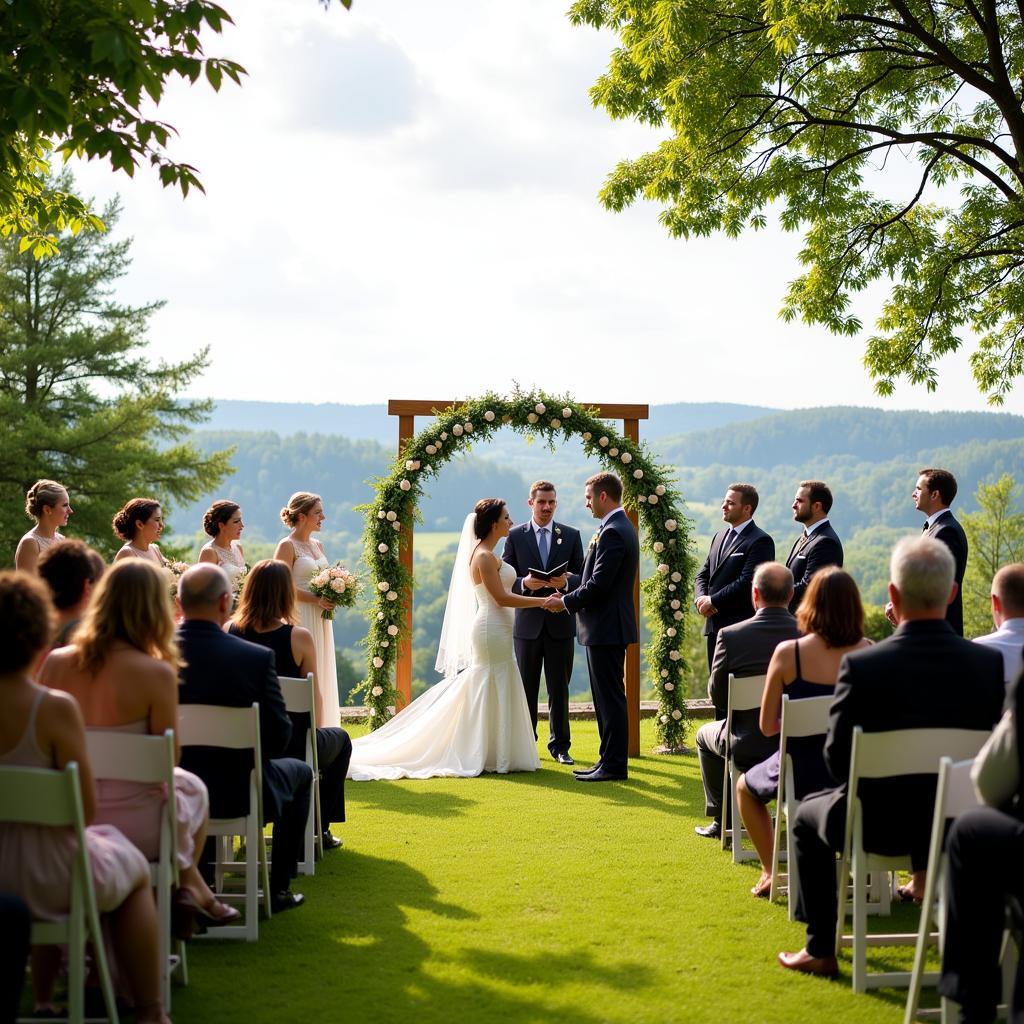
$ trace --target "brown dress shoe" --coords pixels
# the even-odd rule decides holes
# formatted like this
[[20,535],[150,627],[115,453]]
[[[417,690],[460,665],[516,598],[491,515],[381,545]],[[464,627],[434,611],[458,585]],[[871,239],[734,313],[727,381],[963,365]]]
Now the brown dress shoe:
[[782,967],[802,973],[830,978],[838,977],[838,963],[834,956],[820,958],[811,956],[805,948],[796,953],[780,952],[777,958],[779,963]]

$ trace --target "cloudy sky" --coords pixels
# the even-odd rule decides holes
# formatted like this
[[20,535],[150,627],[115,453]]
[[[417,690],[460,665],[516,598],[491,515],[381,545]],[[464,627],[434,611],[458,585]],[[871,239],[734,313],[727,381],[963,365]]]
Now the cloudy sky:
[[[396,397],[453,398],[519,383],[594,401],[730,401],[789,407],[841,403],[906,408],[986,408],[959,356],[945,363],[938,395],[905,387],[886,403],[876,397],[861,363],[864,339],[835,339],[823,330],[783,324],[777,315],[788,280],[797,274],[797,239],[774,230],[738,239],[670,240],[651,205],[612,215],[595,198],[616,160],[646,151],[658,138],[640,125],[613,122],[589,102],[588,89],[603,69],[615,39],[568,24],[565,0],[355,0],[353,12],[307,0],[223,0],[237,24],[209,42],[208,52],[240,61],[250,73],[241,88],[175,87],[159,112],[181,132],[173,154],[197,166],[208,193],[183,200],[143,168],[132,181],[96,163],[76,169],[82,189],[100,199],[119,191],[126,207],[117,232],[134,236],[134,265],[121,293],[129,301],[167,300],[151,326],[153,352],[170,360],[210,344],[213,365],[193,393],[221,398],[360,403]],[[1020,389],[1005,408],[1024,413]]]

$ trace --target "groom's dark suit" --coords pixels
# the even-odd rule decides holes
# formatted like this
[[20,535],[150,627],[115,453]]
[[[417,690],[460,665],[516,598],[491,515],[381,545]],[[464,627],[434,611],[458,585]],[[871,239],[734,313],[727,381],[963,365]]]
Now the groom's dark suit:
[[588,667],[601,741],[599,763],[606,773],[626,777],[628,752],[628,718],[624,687],[624,659],[627,645],[638,641],[633,592],[639,561],[639,545],[636,531],[620,507],[611,514],[588,549],[579,587],[564,596],[565,611],[577,614],[579,641],[587,650]]
[[716,610],[715,614],[704,619],[703,634],[707,637],[708,666],[712,667],[717,636],[721,629],[752,617],[754,613],[752,598],[752,582],[755,570],[761,563],[775,560],[775,546],[773,538],[751,521],[743,528],[729,549],[723,554],[723,546],[732,528],[728,526],[714,535],[706,561],[695,577],[694,600],[708,596]]
[[[552,614],[541,608],[516,609],[514,631],[514,648],[536,736],[540,680],[542,668],[547,687],[549,703],[549,733],[548,748],[553,757],[568,752],[571,744],[568,710],[568,692],[574,657],[576,621],[573,615]],[[502,559],[514,568],[517,578],[513,588],[514,593],[540,597],[555,593],[550,587],[528,592],[521,584],[531,568],[546,569],[568,561],[568,574],[578,575],[583,568],[584,556],[579,530],[552,520],[548,527],[550,542],[547,564],[543,563],[531,520],[512,528],[505,542]]]
[[955,569],[954,578],[958,587],[956,596],[947,609],[946,620],[958,635],[964,636],[962,587],[968,558],[968,543],[965,531],[948,507],[939,515],[929,527],[926,523],[923,531],[928,537],[941,541],[947,546],[955,560]]

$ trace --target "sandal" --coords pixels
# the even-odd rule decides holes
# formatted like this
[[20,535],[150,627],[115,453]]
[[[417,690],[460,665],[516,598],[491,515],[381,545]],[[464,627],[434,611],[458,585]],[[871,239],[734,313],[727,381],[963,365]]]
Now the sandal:
[[196,912],[197,920],[207,927],[217,927],[235,923],[241,919],[242,915],[240,911],[214,898],[211,904],[206,907],[197,907]]
[[751,888],[750,892],[754,897],[767,899],[770,895],[772,882],[770,878],[765,881],[760,881]]
[[907,903],[922,904],[922,898],[914,895],[909,884],[903,886],[899,886],[896,891],[896,898],[899,903]]

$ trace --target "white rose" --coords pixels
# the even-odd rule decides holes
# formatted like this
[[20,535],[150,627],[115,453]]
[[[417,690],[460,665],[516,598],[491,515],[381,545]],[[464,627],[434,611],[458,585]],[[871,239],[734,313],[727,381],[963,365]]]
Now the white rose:
[[660,672],[661,677],[664,678],[668,678],[670,672],[666,669],[662,669]]
[[681,582],[682,576],[678,571],[672,573],[671,577],[672,581],[677,583]]
[[447,432],[443,432],[439,435],[441,441],[447,440],[448,435]]
[[428,444],[425,449],[428,455],[432,455],[436,454],[437,448],[432,444]]
[[668,543],[669,547],[673,547],[676,545],[676,541],[674,539],[670,539]]
[[340,594],[341,593],[345,592],[346,584],[344,580],[339,578],[337,578],[331,581],[331,589]]
[[552,418],[550,421],[550,425],[552,429],[559,429],[561,426],[561,421],[557,418]]
[[452,426],[452,434],[457,437],[462,435],[464,431],[463,425],[457,423]]
[[542,403],[537,403],[534,408],[537,415],[543,415],[546,410],[546,406]]
[[405,464],[406,471],[412,471],[416,468],[415,464],[413,460],[407,460]]
[[494,421],[496,417],[495,413],[491,410],[487,410],[484,414],[484,418],[486,422],[490,423]]
[[680,720],[682,716],[682,712],[678,709],[674,709],[671,713],[671,717],[676,721]]
[[622,453],[621,460],[624,464],[629,464],[632,460],[632,454],[627,451]]
[[669,692],[674,691],[675,687],[674,683],[669,681],[664,684],[664,689]]
[[399,532],[401,529],[401,523],[397,521],[393,521],[391,525],[396,532]]
[[669,519],[665,521],[665,528],[670,532],[674,532],[677,527],[677,522],[673,519]]
[[582,437],[583,441],[588,442],[592,439],[592,434],[589,432],[583,432]]
[[382,640],[384,641],[380,641],[379,645],[380,647],[385,649],[389,647],[390,646],[390,642],[386,640]]
[[384,663],[383,659],[379,656],[375,656],[372,661],[373,667],[379,669],[383,667]]
[[662,563],[658,565],[657,570],[659,573],[666,574],[669,572],[669,567],[667,563]]
[[383,612],[379,612],[378,611],[377,616],[378,621],[382,621],[385,617]]
[[614,458],[618,456],[619,452],[618,448],[614,448],[609,449],[609,456]]
[[388,511],[386,514],[386,518],[389,522],[393,522],[397,520],[397,513],[393,511]]
[[399,484],[400,488],[404,491],[409,491],[411,488],[411,482],[407,479],[402,479]]
[[653,546],[653,550],[657,553],[663,552],[665,547],[664,542],[656,541]]
[[679,599],[673,599],[670,603],[670,607],[675,610],[679,609],[681,605]]
[[371,690],[371,696],[378,697],[383,694],[383,687],[379,686],[374,686]]
[[674,637],[677,635],[677,631],[675,627],[669,627],[666,631],[666,635],[670,637]]
[[638,480],[643,479],[644,473],[642,469],[637,469],[633,471],[633,477]]
[[678,610],[673,613],[673,617],[675,621],[681,621],[683,618],[683,614],[681,610]]
[[658,503],[658,496],[654,494],[650,494],[647,499],[648,502],[653,505]]
[[508,414],[502,416],[502,423],[506,425],[512,423],[512,416]]
[[398,635],[399,631],[399,627],[394,624],[390,624],[387,628],[387,632],[389,636],[394,637]]
[[378,519],[384,520],[385,516],[385,512],[382,510],[378,512]]
[[370,706],[368,713],[368,718],[374,718],[376,715],[375,709],[371,708]]
[[390,583],[386,581],[380,581],[377,586],[381,592],[386,592],[391,589]]
[[389,551],[389,546],[385,543],[381,542],[377,548],[379,553],[384,554]]
[[667,589],[671,592],[675,592],[677,588],[675,584],[673,583],[669,583]]
[[527,421],[532,424],[538,422],[538,416],[532,412],[527,415]]
[[386,599],[389,601],[394,601],[398,598],[397,592],[391,590],[386,595]]
[[471,433],[475,427],[471,421],[464,422],[464,429],[467,433]]
[[679,661],[681,658],[681,653],[677,650],[673,650],[669,652],[670,660],[675,661]]
[[571,417],[572,412],[571,408],[567,407],[562,409],[562,419],[567,419]]
[[661,715],[659,720],[662,724],[667,723],[669,719],[667,715]]
[[603,447],[607,447],[609,443],[608,437],[602,436],[599,440],[599,445]]

